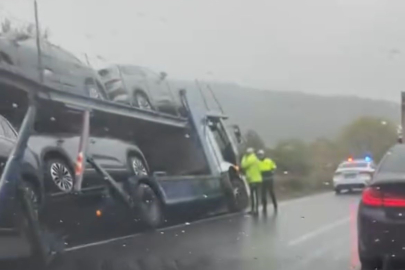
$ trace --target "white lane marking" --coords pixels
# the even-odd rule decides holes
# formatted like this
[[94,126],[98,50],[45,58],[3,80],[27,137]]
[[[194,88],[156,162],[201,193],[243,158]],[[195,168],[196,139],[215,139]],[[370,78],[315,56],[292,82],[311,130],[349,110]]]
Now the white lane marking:
[[345,217],[347,218],[339,219],[332,223],[330,223],[321,227],[315,230],[305,234],[295,239],[288,242],[288,246],[290,247],[295,246],[319,235],[349,222],[350,221],[350,217]]
[[[107,244],[109,243],[127,239],[137,237],[143,234],[145,232],[139,232],[137,233],[119,237],[112,238],[100,241],[75,246],[71,247],[65,249],[65,252],[68,252],[86,248],[101,245]],[[287,204],[298,203],[305,201],[332,194],[332,191],[327,193],[318,194],[310,196],[294,199],[284,201],[279,203],[280,207],[287,205]],[[239,215],[243,215],[247,213],[227,213],[229,214],[224,214],[216,216],[195,221],[190,224],[192,225],[197,224],[205,222],[217,220],[224,219]],[[184,227],[184,223],[171,226],[162,229],[157,231],[168,231]]]

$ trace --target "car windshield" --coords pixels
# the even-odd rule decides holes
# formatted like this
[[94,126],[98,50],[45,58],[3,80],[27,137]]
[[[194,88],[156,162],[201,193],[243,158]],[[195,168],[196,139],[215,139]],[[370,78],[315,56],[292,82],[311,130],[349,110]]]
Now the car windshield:
[[0,270],[234,270],[391,269],[391,265],[405,270],[405,223],[405,128],[405,0],[157,0],[0,0]]

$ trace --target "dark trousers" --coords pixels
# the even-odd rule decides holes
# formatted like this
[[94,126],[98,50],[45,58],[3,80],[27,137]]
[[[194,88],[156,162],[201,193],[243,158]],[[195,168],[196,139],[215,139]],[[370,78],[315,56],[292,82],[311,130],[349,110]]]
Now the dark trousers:
[[261,183],[251,183],[249,184],[251,196],[251,211],[254,212],[258,212],[259,198],[259,192]]
[[265,178],[262,183],[261,194],[262,199],[263,209],[265,212],[267,209],[267,194],[268,192],[270,196],[275,210],[277,210],[277,202],[274,190],[274,179],[272,178]]

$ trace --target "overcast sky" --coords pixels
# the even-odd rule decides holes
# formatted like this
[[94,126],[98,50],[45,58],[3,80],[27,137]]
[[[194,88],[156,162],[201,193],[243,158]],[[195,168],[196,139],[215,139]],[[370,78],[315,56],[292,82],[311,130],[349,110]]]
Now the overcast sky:
[[[100,55],[110,62],[137,64],[168,72],[170,76],[179,78],[228,81],[265,89],[284,91],[301,91],[320,94],[345,94],[398,101],[400,91],[405,89],[405,0],[397,0],[142,0],[38,0],[40,11],[40,23],[51,30],[51,40],[82,57],[87,52],[95,64],[95,56]],[[0,0],[0,15],[24,21],[33,21],[33,5],[31,0]]]

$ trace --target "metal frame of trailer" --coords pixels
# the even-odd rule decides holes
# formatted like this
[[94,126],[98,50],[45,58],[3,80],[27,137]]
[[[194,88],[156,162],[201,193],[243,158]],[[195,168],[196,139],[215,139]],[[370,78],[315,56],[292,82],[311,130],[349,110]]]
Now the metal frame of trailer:
[[[60,102],[76,110],[83,111],[83,126],[78,154],[90,164],[100,175],[101,180],[105,180],[114,197],[132,209],[136,206],[135,198],[119,184],[100,166],[89,156],[85,152],[89,135],[90,110],[95,110],[147,121],[178,128],[186,128],[191,126],[197,131],[211,174],[198,176],[187,176],[186,179],[213,178],[218,179],[224,176],[225,180],[220,180],[226,197],[236,201],[235,197],[229,177],[221,175],[214,158],[210,156],[210,151],[203,141],[200,115],[193,114],[183,91],[182,95],[183,104],[189,111],[189,119],[155,112],[142,110],[121,104],[105,101],[101,101],[48,88],[5,71],[0,71],[0,83],[18,88],[28,93],[29,106],[19,131],[19,135],[15,148],[9,157],[0,180],[0,217],[6,206],[10,208],[10,202],[19,204],[20,214],[23,226],[20,228],[27,237],[31,245],[31,255],[39,265],[47,265],[57,252],[58,240],[54,237],[50,237],[41,228],[40,224],[34,217],[33,210],[20,184],[19,166],[35,121],[39,100],[50,100]],[[81,179],[75,183],[74,191],[79,197],[81,189]],[[171,179],[184,178],[183,176],[170,176]],[[167,175],[160,178],[169,178]],[[221,120],[224,116],[218,116]],[[15,200],[17,194],[18,200]]]

